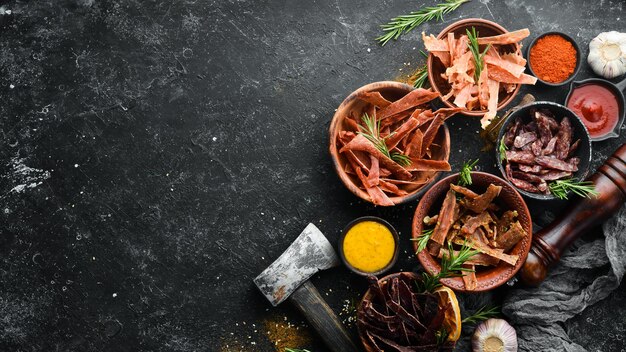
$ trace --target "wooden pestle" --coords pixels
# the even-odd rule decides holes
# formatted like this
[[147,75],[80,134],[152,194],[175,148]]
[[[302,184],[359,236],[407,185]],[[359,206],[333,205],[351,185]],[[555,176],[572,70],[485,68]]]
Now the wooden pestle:
[[622,205],[626,200],[626,143],[619,148],[615,152],[589,179],[595,184],[595,189],[600,194],[596,197],[577,199],[567,208],[559,218],[533,236],[533,243],[527,259],[520,271],[522,282],[531,286],[538,286],[545,278],[549,267],[558,261],[565,250],[581,235],[594,226],[599,225],[620,209]]

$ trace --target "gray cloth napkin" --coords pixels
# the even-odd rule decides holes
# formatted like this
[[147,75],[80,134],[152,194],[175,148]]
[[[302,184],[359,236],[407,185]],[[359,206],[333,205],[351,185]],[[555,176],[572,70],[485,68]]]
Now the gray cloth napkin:
[[[562,257],[558,265],[552,268],[546,280],[537,288],[530,288],[510,289],[501,309],[507,320],[517,329],[519,347],[519,351],[572,352],[588,352],[585,348],[573,342],[566,332],[568,320],[606,297],[619,286],[626,269],[626,207],[622,207],[620,211],[603,225],[604,239],[598,239],[591,242],[580,240]],[[607,272],[598,271],[609,264]]]

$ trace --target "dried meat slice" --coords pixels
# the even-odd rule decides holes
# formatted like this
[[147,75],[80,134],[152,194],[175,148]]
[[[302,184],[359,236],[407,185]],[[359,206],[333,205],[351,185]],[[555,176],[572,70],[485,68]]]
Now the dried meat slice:
[[370,197],[373,204],[377,205],[386,206],[393,206],[394,204],[384,192],[380,187],[376,186],[372,187],[368,187],[366,184],[367,180],[365,176],[359,167],[354,171],[356,171],[358,177],[361,181],[364,186],[366,191]]
[[502,45],[518,43],[519,42],[530,35],[530,32],[528,28],[524,28],[516,31],[506,33],[499,35],[487,37],[481,37],[477,38],[478,44],[482,45],[491,44],[497,44]]
[[502,188],[503,187],[492,184],[490,184],[485,192],[474,199],[470,199],[464,202],[464,206],[468,209],[478,214],[484,212],[498,195],[499,195]]
[[462,277],[465,287],[466,290],[471,291],[475,290],[478,284],[478,279],[477,281],[475,270],[475,266],[466,262],[463,266],[466,270],[463,271],[463,273]]
[[499,82],[488,78],[489,95],[489,99],[487,109],[489,110],[485,114],[481,120],[481,125],[484,130],[496,115],[497,113],[498,100]]
[[443,160],[418,159],[417,159],[412,159],[411,164],[405,167],[407,170],[412,172],[417,171],[451,171],[450,165],[447,161]]
[[525,132],[515,137],[514,142],[513,144],[515,148],[521,148],[528,144],[537,140],[537,136],[535,132]]
[[410,159],[419,158],[421,154],[421,148],[423,137],[423,133],[420,129],[416,129],[412,137],[407,145],[405,150],[405,154],[412,158]]
[[364,151],[376,157],[382,165],[390,171],[401,180],[410,180],[413,176],[412,174],[394,161],[385,155],[368,140],[367,138],[360,134],[358,134],[355,138],[341,148],[340,153],[342,153],[348,150],[359,151]]
[[[565,117],[560,121],[560,128],[557,134],[558,139],[556,143],[555,150],[555,157],[562,160],[566,158],[569,153],[572,137],[572,126],[569,118]],[[569,170],[563,170],[566,171],[571,171]]]
[[490,65],[497,66],[503,69],[508,72],[515,77],[518,78],[522,75],[525,70],[525,66],[519,65],[508,60],[506,60],[490,55],[484,55],[484,62]]
[[536,85],[537,78],[526,74],[522,74],[518,77],[514,76],[507,71],[503,69],[498,66],[492,65],[487,65],[489,70],[489,78],[503,83],[523,84]]
[[398,128],[385,140],[388,150],[391,150],[397,146],[400,141],[404,138],[418,126],[418,120],[414,118],[410,118]]
[[431,243],[437,244],[431,249],[431,254],[436,255],[443,244],[446,237],[455,220],[455,214],[458,210],[458,206],[455,193],[453,190],[449,190],[446,195],[440,211],[438,215],[438,221],[436,227],[435,227],[431,236]]
[[542,146],[546,146],[552,138],[552,133],[550,128],[550,124],[548,116],[547,116],[540,111],[536,111],[534,115],[535,120],[539,134],[542,144]]
[[520,151],[508,150],[504,153],[506,154],[506,158],[509,162],[513,162],[523,164],[531,165],[535,164],[535,156],[532,152],[528,151]]
[[379,185],[379,175],[380,177],[379,168],[379,160],[375,157],[372,155],[370,155],[370,167],[367,178],[367,186],[369,187],[373,187]]
[[391,104],[391,102],[385,98],[378,92],[373,91],[371,92],[365,91],[357,94],[356,97],[361,100],[378,107],[382,108],[386,107]]
[[471,248],[475,249],[485,254],[514,266],[519,258],[519,255],[511,255],[504,253],[502,249],[495,249],[483,244],[475,242],[467,242],[463,240],[456,238],[453,242],[458,245],[466,245]]
[[400,99],[383,108],[378,111],[378,119],[381,121],[396,114],[401,113],[407,110],[421,105],[431,101],[439,96],[439,93],[429,90],[419,88],[410,92],[406,95]]
[[576,165],[568,163],[562,160],[558,159],[554,157],[546,156],[539,156],[535,158],[535,162],[540,165],[551,169],[565,171],[570,172],[574,172],[578,171],[578,167]]
[[474,199],[478,197],[480,195],[465,187],[459,186],[455,184],[450,184],[450,188],[456,192],[463,195],[463,196],[467,198]]
[[431,34],[427,36],[424,31],[423,33],[422,31],[422,37],[425,47],[429,52],[438,51],[445,51],[449,52],[449,49],[448,40],[437,39],[434,35]]
[[510,225],[508,230],[503,233],[499,235],[496,241],[496,248],[500,248],[505,252],[509,251],[512,248],[522,239],[527,236],[526,232],[522,227],[519,221],[515,221]]

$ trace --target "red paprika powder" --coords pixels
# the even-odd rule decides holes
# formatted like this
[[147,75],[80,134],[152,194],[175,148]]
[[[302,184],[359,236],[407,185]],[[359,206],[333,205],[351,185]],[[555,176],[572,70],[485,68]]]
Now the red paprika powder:
[[557,34],[551,34],[538,39],[530,49],[529,59],[531,68],[538,78],[544,81],[552,83],[559,83],[565,81],[573,74],[577,64],[577,51],[571,42],[562,36]]

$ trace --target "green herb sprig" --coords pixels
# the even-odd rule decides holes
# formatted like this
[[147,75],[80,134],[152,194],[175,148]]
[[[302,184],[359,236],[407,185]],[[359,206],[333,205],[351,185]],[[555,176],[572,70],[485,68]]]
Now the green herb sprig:
[[380,123],[375,118],[371,118],[368,114],[365,114],[361,117],[363,124],[358,126],[360,130],[358,133],[362,135],[366,138],[382,153],[400,165],[407,166],[411,164],[411,159],[406,155],[396,152],[391,152],[389,151],[385,142],[387,138],[391,137],[393,133],[384,138],[380,138]]
[[423,229],[421,235],[416,238],[411,238],[411,241],[415,241],[418,242],[418,248],[416,252],[417,253],[419,253],[425,249],[433,233],[434,229]]
[[390,40],[396,40],[403,34],[409,32],[421,24],[434,19],[439,21],[443,21],[443,15],[447,14],[456,9],[462,4],[470,0],[447,0],[434,6],[430,6],[422,8],[407,15],[402,15],[391,19],[388,23],[381,26],[382,29],[385,33],[375,39],[383,46]]
[[471,248],[464,243],[459,251],[456,254],[450,243],[448,243],[448,253],[443,254],[440,264],[441,268],[439,272],[435,274],[430,274],[426,272],[422,273],[422,281],[417,287],[423,292],[434,292],[434,290],[441,286],[440,280],[446,278],[462,276],[464,272],[471,272],[474,270],[462,267],[464,263],[473,256],[480,252]]
[[471,29],[472,30],[466,29],[466,33],[469,39],[468,46],[473,56],[475,66],[474,75],[475,81],[478,82],[479,78],[484,66],[484,56],[489,49],[491,45],[487,45],[487,46],[481,54],[478,42],[478,33],[473,26]]
[[[424,86],[428,80],[428,71],[427,64],[425,63],[417,69],[413,75],[415,78],[413,85],[416,88],[423,88]],[[424,51],[420,50],[420,52],[426,60],[428,56]]]
[[557,180],[549,183],[549,188],[551,193],[558,198],[563,200],[567,200],[569,191],[581,197],[591,198],[591,196],[597,196],[599,193],[595,189],[593,182],[589,181],[578,181],[574,179],[564,179],[562,180]]
[[462,324],[472,324],[495,317],[500,315],[499,307],[495,306],[491,307],[483,306],[471,315],[463,319],[462,320]]
[[504,139],[502,139],[498,147],[498,151],[500,155],[501,160],[503,161],[507,160],[506,156],[506,152],[508,149],[508,148],[504,142]]
[[474,161],[469,160],[468,162],[464,163],[459,174],[459,178],[458,183],[459,186],[465,186],[470,185],[472,184],[472,180],[471,173],[475,167],[479,160],[480,159],[477,159]]
[[439,346],[443,345],[446,342],[449,335],[449,334],[446,328],[445,327],[441,327],[435,334],[436,340],[436,344]]

